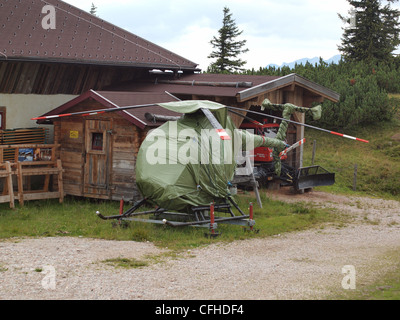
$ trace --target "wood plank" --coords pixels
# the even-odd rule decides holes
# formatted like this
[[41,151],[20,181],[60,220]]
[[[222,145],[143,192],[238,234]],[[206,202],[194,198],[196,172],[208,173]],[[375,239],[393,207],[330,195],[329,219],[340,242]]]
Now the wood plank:
[[135,168],[135,164],[134,161],[124,160],[118,160],[114,159],[113,162],[113,171],[117,171],[118,169],[122,169],[129,170],[133,172],[134,172]]
[[60,147],[60,144],[22,144],[14,145],[10,144],[12,145],[0,145],[0,148],[6,149],[7,148],[48,148],[48,149],[52,148],[56,148]]
[[60,192],[56,191],[58,192],[39,192],[41,193],[34,192],[28,193],[24,193],[24,197],[23,199],[27,201],[34,200],[41,200],[57,198],[61,198],[61,196]]
[[68,195],[79,196],[83,196],[82,188],[82,184],[81,183],[77,184],[66,183],[65,179],[64,182],[64,193]]
[[62,164],[61,160],[57,160],[57,167],[59,172],[57,176],[58,182],[58,190],[60,195],[59,202],[62,203],[63,203],[64,196],[63,181],[63,171]]
[[123,160],[132,161],[133,164],[136,163],[136,159],[137,153],[135,152],[123,152],[117,151],[114,149],[113,157],[113,161]]
[[23,175],[21,174],[22,170],[22,168],[21,163],[18,163],[17,166],[17,175],[18,193],[18,197],[20,205],[23,206],[24,204],[24,196],[23,179]]
[[14,200],[14,196],[12,199],[13,204],[11,204],[10,197],[9,195],[0,195],[0,203],[3,203],[10,202],[10,208],[15,208]]
[[38,169],[22,169],[22,172],[23,176],[37,176],[54,175],[59,174],[59,169],[57,168],[40,168]]
[[10,201],[10,207],[13,208],[15,207],[14,202],[14,194],[13,187],[12,174],[12,170],[11,165],[8,161],[5,166],[6,166],[6,171],[8,174],[7,180],[7,184]]
[[82,166],[83,162],[82,156],[82,152],[78,152],[69,150],[62,149],[60,153],[60,157],[64,164],[65,163],[76,164],[80,166]]
[[115,174],[113,174],[113,185],[121,185],[129,183],[135,183],[135,176],[131,175]]
[[283,87],[287,86],[294,82],[295,80],[294,74],[291,74],[268,82],[267,82],[242,91],[238,93],[238,101],[241,102],[245,101],[258,96],[265,93],[276,90]]
[[1,167],[4,167],[4,170],[0,170],[0,177],[5,178],[6,182],[4,184],[4,188],[3,193],[0,197],[0,203],[9,202],[11,208],[14,208],[15,206],[14,202],[15,198],[13,189],[12,172],[12,168],[10,163],[6,161],[6,163],[1,165]]
[[63,161],[63,168],[65,172],[75,172],[73,171],[79,172],[81,173],[83,168],[82,163],[77,163],[73,162]]

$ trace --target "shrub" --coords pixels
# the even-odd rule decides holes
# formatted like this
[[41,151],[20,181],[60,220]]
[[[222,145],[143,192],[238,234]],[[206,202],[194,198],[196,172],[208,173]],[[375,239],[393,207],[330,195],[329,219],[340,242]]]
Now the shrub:
[[390,120],[397,110],[389,100],[388,93],[396,93],[400,92],[400,60],[395,59],[390,62],[347,62],[343,60],[336,64],[327,64],[321,59],[319,63],[313,65],[309,63],[297,65],[292,69],[287,67],[279,68],[272,67],[258,70],[260,71],[247,71],[248,74],[267,75],[274,75],[283,76],[291,73],[295,73],[337,92],[341,95],[339,103],[334,103],[327,101],[323,103],[323,118],[317,123],[321,126],[332,129],[337,128],[347,129],[353,126],[373,123]]

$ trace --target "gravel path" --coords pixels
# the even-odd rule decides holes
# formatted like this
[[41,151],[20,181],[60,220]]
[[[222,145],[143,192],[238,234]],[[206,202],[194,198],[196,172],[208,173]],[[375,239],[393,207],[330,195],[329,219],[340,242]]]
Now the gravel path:
[[66,237],[4,240],[0,242],[0,299],[151,299],[188,300],[209,299],[236,300],[303,299],[323,299],[334,292],[343,292],[342,281],[345,275],[341,269],[347,265],[353,265],[356,271],[356,284],[359,288],[373,281],[398,264],[400,249],[400,202],[363,198],[348,198],[315,191],[304,195],[275,194],[270,196],[286,201],[308,201],[320,206],[329,206],[353,217],[352,222],[341,227],[335,226],[275,236],[270,238],[239,241],[228,244],[217,244],[183,253],[177,258],[164,258],[162,262],[151,264],[145,268],[126,269],[110,266],[101,261],[117,257],[143,259],[147,256],[161,255],[169,250],[157,248],[150,243],[122,242]]

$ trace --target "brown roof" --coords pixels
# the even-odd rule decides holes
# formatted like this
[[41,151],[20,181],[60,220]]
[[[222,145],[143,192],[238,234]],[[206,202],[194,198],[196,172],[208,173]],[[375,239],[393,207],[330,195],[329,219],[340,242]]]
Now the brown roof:
[[[116,112],[130,122],[142,129],[146,127],[155,127],[160,125],[162,123],[155,123],[146,119],[145,114],[150,113],[168,116],[179,116],[181,115],[156,105],[158,103],[162,103],[176,101],[174,98],[164,93],[148,93],[126,92],[121,92],[99,91],[89,90],[89,91],[56,108],[45,114],[42,116],[50,116],[64,114],[68,113],[71,108],[84,101],[91,98],[99,102],[104,108],[96,110],[113,109],[120,107],[135,106],[148,105],[150,106],[119,111]],[[51,121],[38,120],[38,123],[51,123]],[[91,109],[86,111],[92,111]]]
[[282,77],[276,76],[234,75],[236,74],[205,74],[195,73],[193,74],[182,74],[179,79],[172,80],[164,75],[154,75],[152,82],[132,82],[107,88],[107,90],[120,91],[153,92],[169,92],[176,95],[191,95],[204,96],[227,97],[236,97],[238,102],[242,102],[274,90],[294,84],[302,87],[316,94],[333,101],[337,102],[340,98],[339,94],[325,87],[315,83],[295,74],[290,74]]
[[281,78],[277,76],[262,76],[223,74],[209,74],[193,73],[195,74],[183,75],[178,80],[172,80],[162,76],[158,77],[155,74],[152,82],[132,82],[107,88],[107,90],[118,91],[154,92],[169,92],[173,94],[198,95],[205,96],[217,96],[234,97],[240,92],[248,88]]
[[[11,60],[82,63],[87,64],[122,65],[163,69],[164,68],[178,70],[196,70],[197,64],[142,38],[64,2],[59,0],[2,0],[0,4],[0,60]],[[42,22],[48,23],[48,11],[41,12],[46,4],[55,7],[56,28],[45,30],[42,26]]]

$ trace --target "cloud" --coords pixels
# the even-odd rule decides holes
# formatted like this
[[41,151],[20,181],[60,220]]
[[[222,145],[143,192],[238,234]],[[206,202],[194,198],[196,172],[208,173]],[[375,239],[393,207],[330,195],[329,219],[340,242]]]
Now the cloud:
[[222,25],[223,7],[227,6],[240,30],[243,30],[242,38],[247,40],[246,47],[250,50],[240,58],[248,62],[247,68],[258,68],[273,63],[289,62],[300,58],[320,56],[327,59],[338,53],[337,49],[342,33],[342,24],[336,13],[346,14],[350,7],[346,0],[246,0],[231,0],[227,1],[215,0],[161,0],[65,0],[67,2],[89,12],[92,2],[97,6],[97,14],[102,18],[199,64],[204,71],[211,62],[207,57],[213,49],[209,43],[213,36],[217,36],[219,29]]
[[209,65],[211,64],[212,60],[207,58],[213,49],[210,41],[215,34],[215,29],[211,28],[206,17],[196,23],[188,26],[180,33],[172,38],[158,43],[159,45],[180,55],[188,58],[192,61],[196,62],[202,70],[206,70]]

